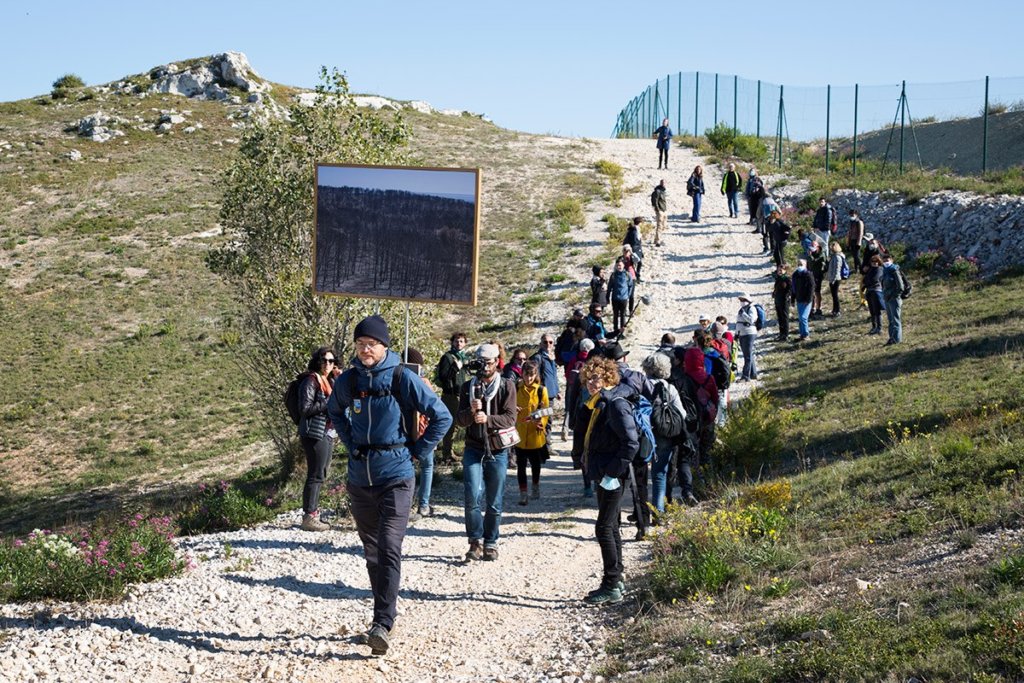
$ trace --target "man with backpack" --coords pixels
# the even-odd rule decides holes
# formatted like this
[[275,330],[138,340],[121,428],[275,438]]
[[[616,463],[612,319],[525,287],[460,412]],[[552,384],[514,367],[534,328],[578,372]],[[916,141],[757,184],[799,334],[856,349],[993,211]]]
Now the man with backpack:
[[654,210],[656,218],[654,242],[655,246],[660,246],[660,234],[663,230],[667,232],[667,189],[663,178],[654,189],[651,195],[651,203]]
[[738,298],[741,304],[736,320],[736,332],[744,358],[740,381],[756,380],[758,376],[755,354],[755,343],[759,327],[759,317],[763,322],[763,316],[747,294],[740,294]]
[[[465,368],[467,358],[464,350],[467,343],[467,336],[461,332],[453,333],[450,339],[450,349],[443,354],[436,368],[435,375],[436,384],[441,388],[442,394],[441,398],[449,412],[454,415],[458,408],[458,399],[460,388],[468,379],[468,373]],[[449,461],[453,460],[453,445],[456,426],[453,422],[443,438],[441,452],[444,458]]]
[[781,219],[781,215],[778,211],[774,211],[769,215],[767,227],[771,245],[773,259],[777,268],[784,263],[785,246],[791,233],[791,226]]
[[651,425],[655,440],[655,454],[651,464],[652,495],[654,508],[659,513],[664,512],[669,472],[677,442],[681,437],[685,428],[686,412],[682,405],[677,389],[668,381],[672,368],[670,357],[664,353],[656,352],[643,361],[642,368],[654,385],[653,396],[651,403]]
[[763,182],[757,173],[755,168],[751,168],[749,174],[744,193],[748,203],[749,219],[748,224],[753,225],[756,223],[756,215],[762,199],[765,193]]
[[726,195],[730,218],[734,218],[738,217],[738,195],[743,183],[742,177],[735,169],[735,164],[730,163],[727,172],[723,178],[721,190],[722,194]]
[[911,286],[899,267],[893,260],[892,255],[886,251],[882,258],[883,263],[882,278],[882,290],[888,322],[888,329],[889,337],[886,346],[902,343],[902,300],[910,296]]
[[[389,649],[389,635],[394,625],[401,572],[402,545],[409,519],[415,481],[413,459],[433,450],[451,425],[452,416],[437,395],[412,371],[402,366],[400,356],[389,349],[391,341],[387,323],[379,316],[370,316],[359,322],[354,329],[355,358],[351,367],[339,376],[327,404],[327,413],[348,453],[347,487],[353,519],[362,544],[374,600],[373,622],[365,637],[374,654],[382,655]],[[406,410],[422,413],[430,420],[425,432],[409,446],[416,425],[408,425],[403,417]]]
[[808,270],[806,259],[798,259],[798,267],[794,270],[791,280],[793,300],[796,306],[799,336],[797,341],[802,342],[810,337],[809,320],[814,298],[815,282],[813,274]]
[[823,248],[828,249],[830,237],[836,233],[837,229],[837,214],[835,209],[827,201],[826,197],[822,196],[819,199],[819,207],[816,212],[813,220],[812,227],[824,244]]

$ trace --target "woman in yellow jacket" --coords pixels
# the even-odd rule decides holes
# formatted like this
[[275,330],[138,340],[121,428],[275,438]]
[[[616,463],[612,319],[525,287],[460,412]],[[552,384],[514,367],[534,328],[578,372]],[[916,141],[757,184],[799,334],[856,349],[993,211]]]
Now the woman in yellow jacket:
[[518,384],[517,395],[517,419],[516,426],[521,442],[516,446],[517,462],[517,475],[520,492],[519,505],[528,505],[526,466],[530,464],[532,477],[532,498],[540,499],[539,484],[541,465],[548,457],[546,426],[550,415],[549,399],[545,386],[541,383],[538,362],[530,360],[524,363],[522,369],[522,378]]

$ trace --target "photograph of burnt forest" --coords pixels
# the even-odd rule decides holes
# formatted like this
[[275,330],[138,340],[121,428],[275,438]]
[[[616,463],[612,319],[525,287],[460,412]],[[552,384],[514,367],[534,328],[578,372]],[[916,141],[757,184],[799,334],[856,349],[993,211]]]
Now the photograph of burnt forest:
[[[468,304],[475,303],[476,174],[469,172],[470,186],[464,179],[455,186],[430,180],[426,182],[403,169],[401,177],[390,174],[377,178],[370,171],[395,171],[391,169],[356,168],[361,179],[350,185],[336,186],[323,183],[323,176],[318,173],[316,212],[315,290],[320,293]],[[412,173],[440,173],[431,169]],[[413,180],[403,183],[410,189],[402,189],[403,178]]]

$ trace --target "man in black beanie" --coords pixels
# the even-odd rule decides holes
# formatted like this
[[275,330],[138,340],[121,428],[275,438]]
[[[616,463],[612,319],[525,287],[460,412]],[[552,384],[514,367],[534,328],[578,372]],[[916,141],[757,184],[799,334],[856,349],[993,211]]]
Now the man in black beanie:
[[[355,357],[351,366],[336,380],[328,405],[328,414],[349,454],[347,489],[350,497],[351,511],[362,543],[374,601],[372,625],[365,635],[374,655],[383,655],[389,648],[400,584],[402,543],[408,524],[415,480],[412,459],[433,450],[451,425],[452,415],[435,393],[410,370],[402,366],[400,355],[388,349],[391,341],[387,323],[379,316],[371,316],[362,320],[354,329]],[[402,421],[403,408],[426,414],[430,424],[421,437],[413,441]]]

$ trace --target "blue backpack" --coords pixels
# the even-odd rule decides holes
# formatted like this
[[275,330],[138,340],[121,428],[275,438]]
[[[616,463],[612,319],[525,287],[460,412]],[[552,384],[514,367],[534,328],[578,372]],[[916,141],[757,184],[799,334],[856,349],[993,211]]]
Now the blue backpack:
[[636,400],[621,399],[627,400],[630,404],[638,435],[640,446],[635,458],[649,464],[655,455],[655,437],[651,421],[652,411],[652,406],[649,400],[642,395]]
[[755,304],[756,318],[754,322],[755,328],[757,331],[761,331],[764,327],[766,323],[766,314],[765,310],[761,304]]

